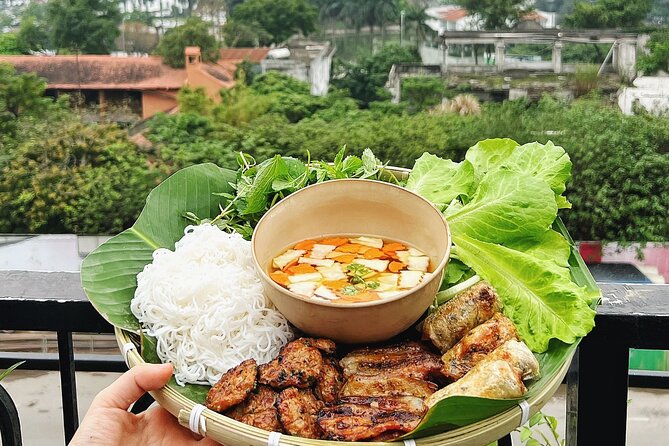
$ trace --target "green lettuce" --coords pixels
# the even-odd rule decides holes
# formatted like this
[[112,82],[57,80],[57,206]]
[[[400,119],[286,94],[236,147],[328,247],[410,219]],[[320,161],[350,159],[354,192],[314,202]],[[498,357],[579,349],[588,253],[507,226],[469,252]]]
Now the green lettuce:
[[539,238],[549,229],[558,214],[553,192],[545,181],[508,170],[498,170],[486,174],[469,202],[460,208],[449,207],[445,214],[452,232],[469,236],[486,242],[502,243]]
[[461,197],[468,198],[475,187],[474,169],[471,163],[466,160],[460,163],[456,163],[451,160],[442,159],[435,155],[424,153],[415,163],[407,181],[406,188],[419,194],[437,205],[446,205],[456,198]]
[[545,180],[554,192],[560,208],[570,208],[571,205],[562,194],[565,192],[566,184],[571,177],[571,170],[572,164],[568,155],[561,146],[556,146],[549,140],[545,145],[535,142],[516,147],[509,156],[501,165],[520,173],[533,176]]
[[530,254],[523,253],[497,244],[484,242],[463,234],[453,233],[453,239],[455,244],[454,251],[463,262],[471,267],[482,277],[494,286],[502,299],[505,314],[512,319],[521,337],[534,352],[546,352],[550,339],[556,338],[566,343],[572,343],[589,332],[594,326],[595,311],[591,309],[586,290],[573,283],[569,278],[569,270],[558,266],[554,261],[540,259]]
[[505,138],[497,138],[493,139],[488,139],[480,141],[469,149],[466,154],[465,158],[473,165],[476,176],[480,178],[488,172],[496,170],[500,167],[508,160],[515,148],[519,146],[517,142],[511,139]]

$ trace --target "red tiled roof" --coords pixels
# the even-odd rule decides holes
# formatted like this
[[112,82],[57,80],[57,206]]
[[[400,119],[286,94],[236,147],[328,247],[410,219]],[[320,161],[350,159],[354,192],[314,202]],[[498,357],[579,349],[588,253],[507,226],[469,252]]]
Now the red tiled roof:
[[224,48],[220,50],[220,61],[227,61],[237,63],[247,60],[252,63],[259,63],[264,59],[265,59],[270,49],[266,47],[261,47],[259,48]]
[[454,8],[443,12],[440,15],[441,20],[451,22],[459,20],[469,15],[469,13],[466,9],[462,8]]
[[530,12],[522,15],[522,19],[524,20],[533,21],[540,21],[545,19],[542,15],[535,11]]
[[0,62],[7,62],[14,66],[18,72],[34,72],[48,81],[48,88],[61,89],[112,89],[135,90],[176,90],[182,87],[187,77],[185,69],[175,69],[163,64],[161,57],[116,57],[105,55],[80,55],[77,62],[77,56],[0,56]]

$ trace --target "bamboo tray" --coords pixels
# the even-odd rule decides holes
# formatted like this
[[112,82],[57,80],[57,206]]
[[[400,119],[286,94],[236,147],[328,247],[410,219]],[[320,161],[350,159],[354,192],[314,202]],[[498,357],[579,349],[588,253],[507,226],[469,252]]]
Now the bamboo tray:
[[[421,446],[481,446],[486,445],[502,437],[520,426],[523,415],[523,411],[518,405],[499,414],[476,423],[439,434],[416,439],[415,444]],[[269,432],[242,423],[205,408],[200,418],[200,433],[226,446],[266,446],[272,444]],[[150,392],[151,396],[165,409],[178,418],[180,424],[188,428],[191,410],[197,404],[169,387]],[[566,375],[573,356],[573,350],[568,358],[551,380],[545,382],[543,387],[526,400],[529,405],[529,417],[539,411],[553,395]],[[376,446],[393,444],[386,442],[345,442],[307,439],[283,434],[280,438],[281,445],[300,446],[341,446],[349,444],[358,446],[369,445]],[[127,350],[126,345],[131,344],[136,347],[128,351],[126,361],[129,368],[145,363],[139,352],[137,336],[119,328],[115,328],[115,336],[121,351]]]

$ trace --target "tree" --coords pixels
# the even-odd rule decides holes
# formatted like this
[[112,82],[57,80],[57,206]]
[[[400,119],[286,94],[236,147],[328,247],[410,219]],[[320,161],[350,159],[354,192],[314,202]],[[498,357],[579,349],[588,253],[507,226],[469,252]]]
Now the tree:
[[403,47],[396,45],[386,45],[377,54],[362,58],[358,63],[339,61],[335,65],[332,83],[336,87],[348,90],[351,96],[360,102],[362,107],[368,107],[371,102],[378,101],[386,98],[389,94],[383,88],[388,78],[389,71],[393,64],[419,62],[420,58],[415,48]]
[[405,26],[408,31],[413,30],[417,47],[426,39],[426,29],[428,28],[425,22],[429,17],[426,13],[426,8],[413,5],[409,5],[405,12]]
[[263,37],[260,41],[260,45],[268,45],[272,43],[281,43],[297,32],[307,35],[315,30],[318,11],[308,0],[248,0],[234,7],[231,16],[232,20],[240,24],[245,24],[249,26],[259,26],[269,34],[270,38]]
[[21,16],[20,26],[17,32],[17,44],[25,51],[44,52],[49,49],[53,48],[51,37],[52,28],[47,19],[47,4],[35,3],[30,3],[23,12]]
[[467,9],[470,13],[478,15],[483,29],[490,30],[503,29],[507,29],[514,26],[524,14],[532,10],[526,7],[527,3],[525,0],[457,0],[456,3]]
[[232,19],[227,21],[222,30],[225,44],[230,47],[256,47],[260,46],[262,42],[270,41],[273,37],[256,22],[248,23],[242,23]]
[[648,54],[641,54],[637,63],[638,68],[646,74],[652,74],[658,71],[658,70],[669,71],[669,29],[665,28],[663,29],[652,33],[649,40],[646,45],[649,52]]
[[174,68],[180,68],[185,66],[184,49],[188,46],[196,46],[200,47],[203,61],[215,62],[219,57],[219,46],[214,37],[209,34],[209,24],[198,17],[189,17],[183,25],[171,29],[167,31],[156,49],[156,53],[162,56],[165,63]]
[[63,48],[90,54],[107,54],[114,48],[115,39],[120,35],[119,27],[122,17],[116,1],[110,0],[49,0],[46,18],[52,27],[52,37],[54,45],[58,48]]
[[653,7],[653,0],[637,0],[633,1],[623,0],[597,0],[593,3],[582,1],[575,4],[573,12],[564,19],[565,26],[572,28],[627,28],[639,26],[649,14]]
[[25,51],[19,44],[16,33],[4,33],[0,35],[0,54],[11,55],[17,54],[21,54]]

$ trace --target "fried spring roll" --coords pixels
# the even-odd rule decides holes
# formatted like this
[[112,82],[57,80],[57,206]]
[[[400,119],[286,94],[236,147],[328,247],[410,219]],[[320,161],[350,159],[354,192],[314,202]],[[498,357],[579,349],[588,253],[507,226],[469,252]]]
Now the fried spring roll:
[[442,357],[444,364],[442,371],[445,377],[454,381],[461,378],[490,353],[509,340],[514,339],[518,339],[518,335],[512,321],[501,313],[497,313],[489,320],[474,328]]
[[480,282],[459,294],[448,302],[444,304],[426,318],[423,324],[422,331],[423,339],[429,339],[443,354],[451,348],[471,330],[487,320],[500,311],[501,307],[498,296],[490,285],[484,282]]
[[473,368],[461,379],[436,392],[426,399],[425,403],[430,407],[446,397],[456,395],[475,396],[500,399],[521,397],[527,390],[522,380],[533,379],[539,376],[539,365],[536,358],[523,342],[509,340],[486,357]]

